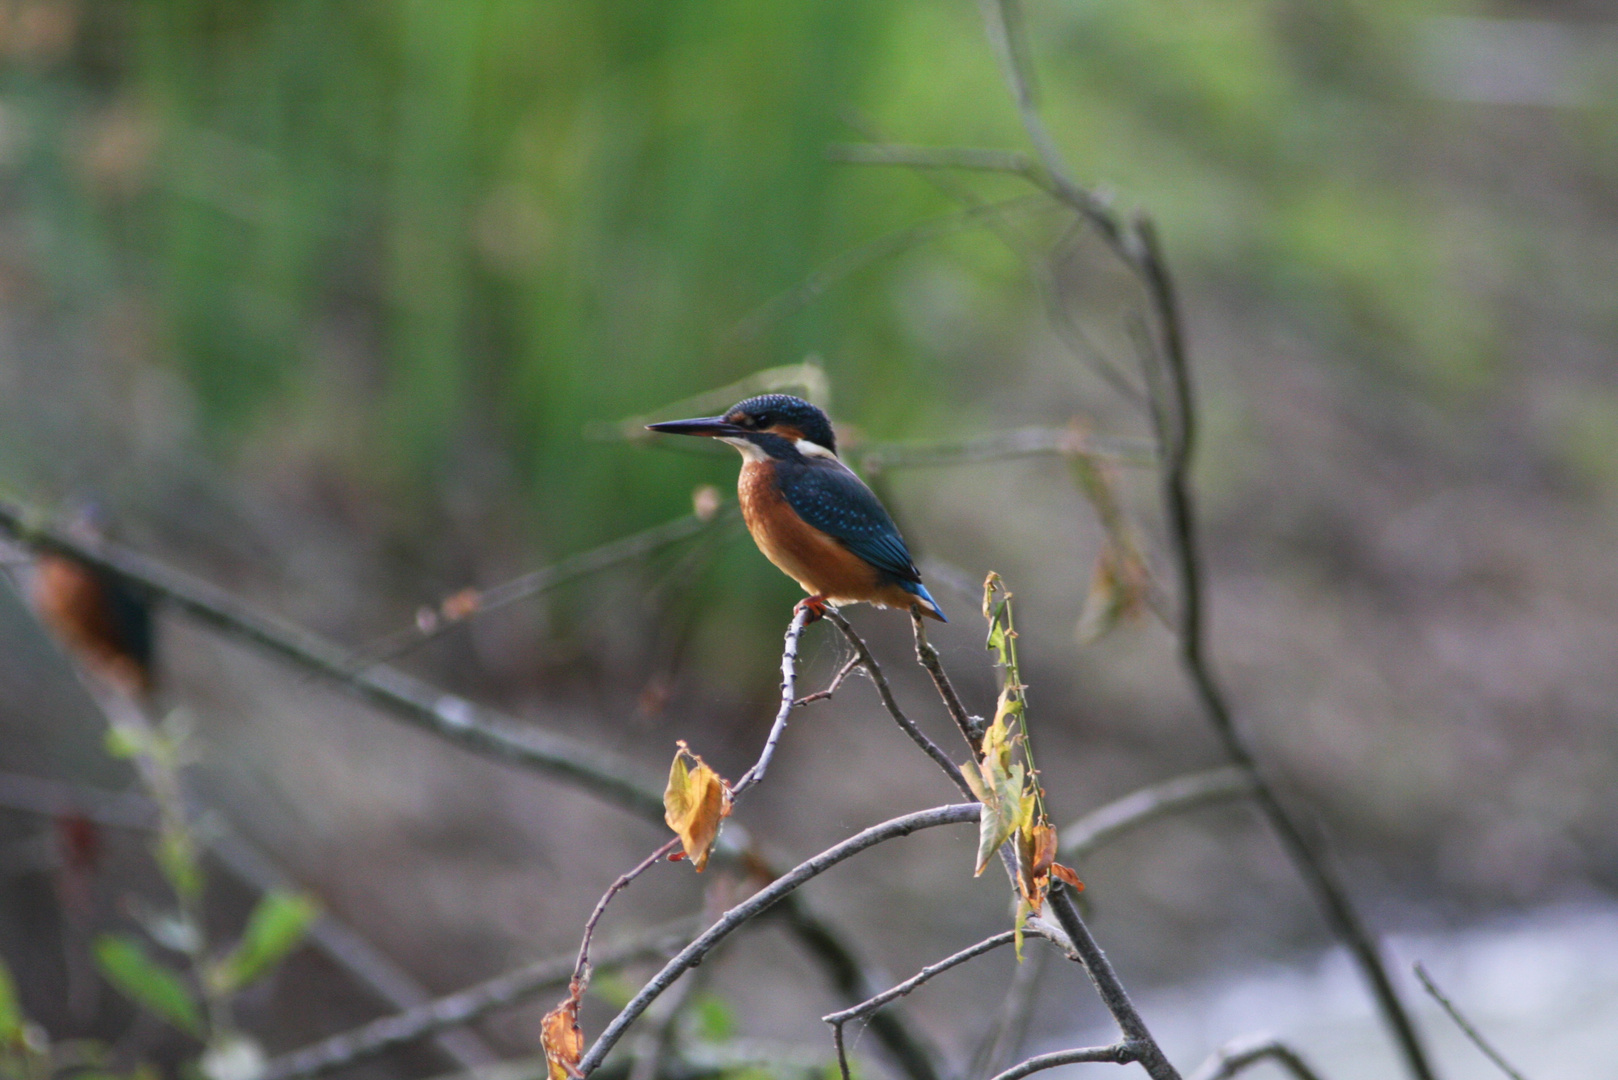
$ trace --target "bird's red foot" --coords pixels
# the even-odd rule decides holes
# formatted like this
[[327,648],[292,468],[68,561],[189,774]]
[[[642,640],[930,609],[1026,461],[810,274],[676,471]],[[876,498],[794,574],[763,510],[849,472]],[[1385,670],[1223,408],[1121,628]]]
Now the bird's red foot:
[[824,617],[828,606],[824,596],[810,596],[799,602],[794,608],[794,612],[805,610],[809,613],[806,625]]

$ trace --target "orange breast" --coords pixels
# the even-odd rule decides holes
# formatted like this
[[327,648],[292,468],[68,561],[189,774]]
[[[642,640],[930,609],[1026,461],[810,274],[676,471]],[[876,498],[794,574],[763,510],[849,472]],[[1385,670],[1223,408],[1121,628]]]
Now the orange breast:
[[150,689],[150,674],[137,659],[127,654],[119,638],[118,630],[107,610],[107,599],[101,583],[90,570],[78,562],[56,555],[45,555],[38,558],[32,598],[40,617],[57,635],[65,647],[87,667],[131,692],[141,693]]
[[804,522],[791,508],[773,481],[773,467],[767,462],[746,462],[739,480],[739,500],[744,519],[756,543],[768,559],[812,595],[822,596],[835,603],[876,602],[902,606],[909,605],[887,597],[889,592],[902,590],[883,582],[877,570],[856,556],[838,541]]

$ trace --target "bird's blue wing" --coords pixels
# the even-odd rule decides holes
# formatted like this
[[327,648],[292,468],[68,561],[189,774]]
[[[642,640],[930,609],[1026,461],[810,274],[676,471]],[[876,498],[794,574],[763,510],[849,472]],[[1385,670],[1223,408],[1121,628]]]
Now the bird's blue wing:
[[840,541],[857,556],[900,581],[920,583],[920,575],[893,520],[872,491],[857,476],[840,463],[826,459],[809,458],[797,463],[777,463],[778,479],[783,496],[794,511],[810,525]]

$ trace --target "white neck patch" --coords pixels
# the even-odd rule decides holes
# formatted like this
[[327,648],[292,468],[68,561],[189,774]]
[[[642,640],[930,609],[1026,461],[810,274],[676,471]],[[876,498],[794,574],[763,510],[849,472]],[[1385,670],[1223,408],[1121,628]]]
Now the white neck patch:
[[763,450],[745,438],[720,436],[718,440],[733,446],[739,451],[746,462],[753,463],[764,461],[767,456]]
[[799,453],[808,457],[820,457],[838,461],[837,456],[834,452],[827,448],[807,439],[800,438],[795,440],[795,446]]

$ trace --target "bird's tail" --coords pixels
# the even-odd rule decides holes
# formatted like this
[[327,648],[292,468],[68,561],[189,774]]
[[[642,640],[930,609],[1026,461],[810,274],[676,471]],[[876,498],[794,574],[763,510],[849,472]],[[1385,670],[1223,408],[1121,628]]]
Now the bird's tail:
[[918,599],[921,613],[938,621],[947,623],[948,619],[924,585],[919,582],[904,582],[903,587]]

